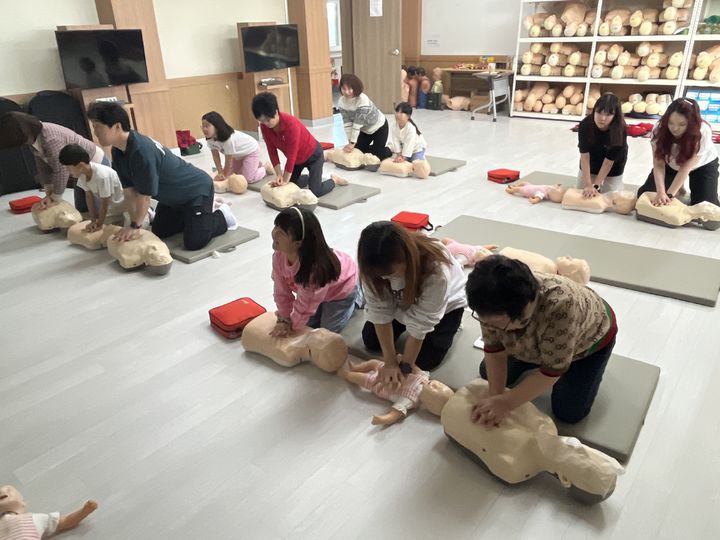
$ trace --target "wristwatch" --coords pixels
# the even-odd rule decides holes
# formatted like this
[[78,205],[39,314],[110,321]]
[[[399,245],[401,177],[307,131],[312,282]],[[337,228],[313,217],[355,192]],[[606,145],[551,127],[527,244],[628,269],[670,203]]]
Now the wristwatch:
[[135,229],[140,229],[141,227],[141,225],[134,222],[131,222],[130,224],[130,228]]
[[674,195],[670,193],[666,193],[667,197],[671,199],[675,198],[674,197]]
[[599,191],[600,189],[600,188],[599,184],[595,184],[593,185],[594,189]]

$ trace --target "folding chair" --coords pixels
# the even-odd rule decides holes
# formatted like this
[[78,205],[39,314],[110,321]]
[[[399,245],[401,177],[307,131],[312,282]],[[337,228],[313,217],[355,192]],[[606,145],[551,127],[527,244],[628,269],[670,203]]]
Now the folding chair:
[[475,114],[482,110],[487,109],[488,115],[492,109],[493,122],[497,122],[497,105],[508,101],[509,87],[508,78],[508,74],[493,73],[474,73],[473,76],[483,80],[488,84],[490,98],[488,103],[480,106],[471,111],[471,120],[475,120]]

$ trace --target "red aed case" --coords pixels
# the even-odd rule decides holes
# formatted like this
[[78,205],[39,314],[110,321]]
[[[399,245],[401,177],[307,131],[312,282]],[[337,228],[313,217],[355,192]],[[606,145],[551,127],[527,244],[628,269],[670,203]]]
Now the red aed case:
[[418,231],[422,229],[429,231],[433,230],[433,225],[429,222],[429,214],[404,211],[403,210],[390,219],[392,221],[412,231]]
[[266,312],[266,309],[248,297],[244,297],[228,303],[209,310],[210,323],[213,329],[228,339],[235,339],[241,336],[243,328],[253,319]]
[[488,180],[498,183],[504,184],[514,182],[520,178],[520,171],[508,169],[501,168],[497,169],[488,171],[487,176]]
[[332,149],[334,148],[334,144],[330,142],[320,142],[321,148],[324,150]]
[[41,201],[41,197],[37,196],[29,196],[26,197],[9,201],[9,205],[12,212],[18,214],[26,213],[30,212],[33,205]]

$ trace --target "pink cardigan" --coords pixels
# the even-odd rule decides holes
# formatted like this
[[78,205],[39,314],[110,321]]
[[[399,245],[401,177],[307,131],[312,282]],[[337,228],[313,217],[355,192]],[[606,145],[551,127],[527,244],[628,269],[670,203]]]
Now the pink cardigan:
[[311,316],[315,313],[322,302],[335,301],[348,297],[354,289],[358,280],[358,272],[357,265],[350,255],[338,250],[333,250],[339,260],[341,268],[338,279],[319,288],[315,287],[304,287],[295,283],[294,278],[299,268],[299,260],[290,266],[287,256],[279,252],[274,252],[272,260],[272,277],[274,284],[274,298],[280,317],[290,317],[293,329],[297,330],[306,325]]

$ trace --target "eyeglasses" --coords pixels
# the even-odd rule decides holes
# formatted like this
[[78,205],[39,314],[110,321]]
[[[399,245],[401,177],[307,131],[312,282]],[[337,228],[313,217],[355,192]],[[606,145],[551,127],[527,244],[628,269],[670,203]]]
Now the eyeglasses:
[[471,313],[471,317],[483,325],[496,330],[506,331],[511,323],[512,323],[512,319],[508,317],[508,322],[502,327],[489,323],[483,320],[478,316],[474,310]]

